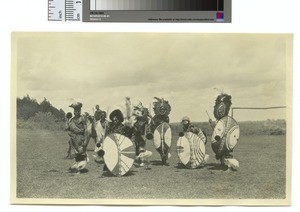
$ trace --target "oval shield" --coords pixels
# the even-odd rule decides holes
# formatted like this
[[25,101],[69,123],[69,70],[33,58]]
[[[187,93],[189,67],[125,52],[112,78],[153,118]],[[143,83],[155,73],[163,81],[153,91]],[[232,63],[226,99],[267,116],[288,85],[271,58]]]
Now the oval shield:
[[187,168],[196,168],[200,166],[203,162],[205,157],[205,147],[206,137],[200,137],[197,135],[191,132],[186,132],[183,137],[179,137],[178,141],[177,142],[177,153],[180,160]]
[[170,127],[169,124],[165,123],[160,124],[155,130],[153,135],[153,139],[154,145],[158,152],[165,154],[167,154],[171,146],[172,132]]
[[222,154],[222,152],[227,151],[232,151],[236,145],[238,141],[240,133],[239,125],[238,124],[235,119],[229,116],[224,117],[218,121],[213,131],[212,138],[212,145],[213,151],[217,154]]
[[121,176],[125,174],[130,170],[133,165],[135,157],[135,148],[131,140],[125,136],[120,134],[114,133],[109,135],[108,135],[103,142],[103,149],[105,153],[103,157],[105,163],[107,167],[112,174],[116,176]]

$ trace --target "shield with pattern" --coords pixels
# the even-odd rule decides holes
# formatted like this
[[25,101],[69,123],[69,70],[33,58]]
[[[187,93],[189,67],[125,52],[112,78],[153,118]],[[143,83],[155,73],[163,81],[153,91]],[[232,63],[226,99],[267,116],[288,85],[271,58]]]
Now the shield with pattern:
[[115,133],[108,135],[103,142],[103,149],[105,153],[103,157],[106,165],[109,170],[113,175],[118,176],[122,176],[126,174],[131,168],[133,165],[135,157],[135,148],[132,141],[130,139],[123,135]]
[[191,132],[186,132],[181,138],[180,136],[177,142],[177,152],[179,159],[183,165],[187,167],[188,168],[196,168],[200,166],[203,162],[205,157],[205,147],[206,137],[204,136],[199,136]]
[[222,155],[225,151],[229,152],[233,150],[237,143],[240,135],[240,129],[238,124],[235,119],[229,116],[225,116],[217,122],[215,127],[214,128],[212,136],[212,148],[214,152],[218,155]]
[[165,123],[160,124],[155,130],[153,135],[153,139],[154,145],[157,151],[162,155],[168,156],[169,150],[171,146],[172,132],[170,127],[169,124]]

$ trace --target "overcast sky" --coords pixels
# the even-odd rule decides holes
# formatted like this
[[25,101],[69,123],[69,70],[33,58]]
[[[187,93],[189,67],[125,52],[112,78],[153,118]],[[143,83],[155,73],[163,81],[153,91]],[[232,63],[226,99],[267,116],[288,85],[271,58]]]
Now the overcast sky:
[[[130,96],[134,102],[140,101],[148,108],[154,97],[162,97],[169,101],[172,107],[170,118],[171,122],[180,121],[181,117],[187,115],[191,117],[192,121],[207,121],[206,109],[213,118],[213,108],[215,100],[219,92],[215,88],[221,89],[232,96],[232,107],[242,106],[253,107],[286,106],[286,36],[282,35],[211,34],[155,33],[44,33],[36,34],[30,33],[19,37],[17,45],[17,96],[22,97],[27,94],[41,102],[45,96],[56,108],[62,108],[65,112],[72,111],[68,106],[72,99],[83,102],[83,111],[92,112],[92,108],[97,104],[104,110],[114,105],[124,105],[126,95]],[[235,111],[234,117],[237,121],[285,118],[285,109],[265,111]]]

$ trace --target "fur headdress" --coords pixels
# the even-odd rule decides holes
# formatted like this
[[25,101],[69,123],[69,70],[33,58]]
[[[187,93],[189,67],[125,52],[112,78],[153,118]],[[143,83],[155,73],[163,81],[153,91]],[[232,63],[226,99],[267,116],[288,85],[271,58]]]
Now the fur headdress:
[[217,120],[218,120],[228,115],[232,102],[231,101],[231,96],[225,93],[221,93],[216,99],[214,109],[214,115]]
[[117,117],[117,119],[121,122],[125,121],[124,120],[124,117],[122,113],[119,109],[115,109],[117,110],[112,111],[109,117],[112,122],[113,118],[113,117]]
[[153,103],[154,107],[153,108],[155,114],[158,115],[163,115],[168,116],[170,114],[171,108],[171,107],[168,101],[167,101],[162,98],[162,99],[155,97],[153,98],[157,100],[157,101]]

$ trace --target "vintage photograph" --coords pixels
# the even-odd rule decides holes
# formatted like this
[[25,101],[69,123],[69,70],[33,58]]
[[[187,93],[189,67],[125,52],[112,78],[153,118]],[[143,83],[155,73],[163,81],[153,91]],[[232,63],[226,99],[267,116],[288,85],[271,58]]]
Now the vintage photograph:
[[194,33],[96,33],[14,32],[12,36],[11,111],[11,204],[84,204],[127,205],[289,205],[291,200],[292,60],[293,35],[289,34],[216,34]]

